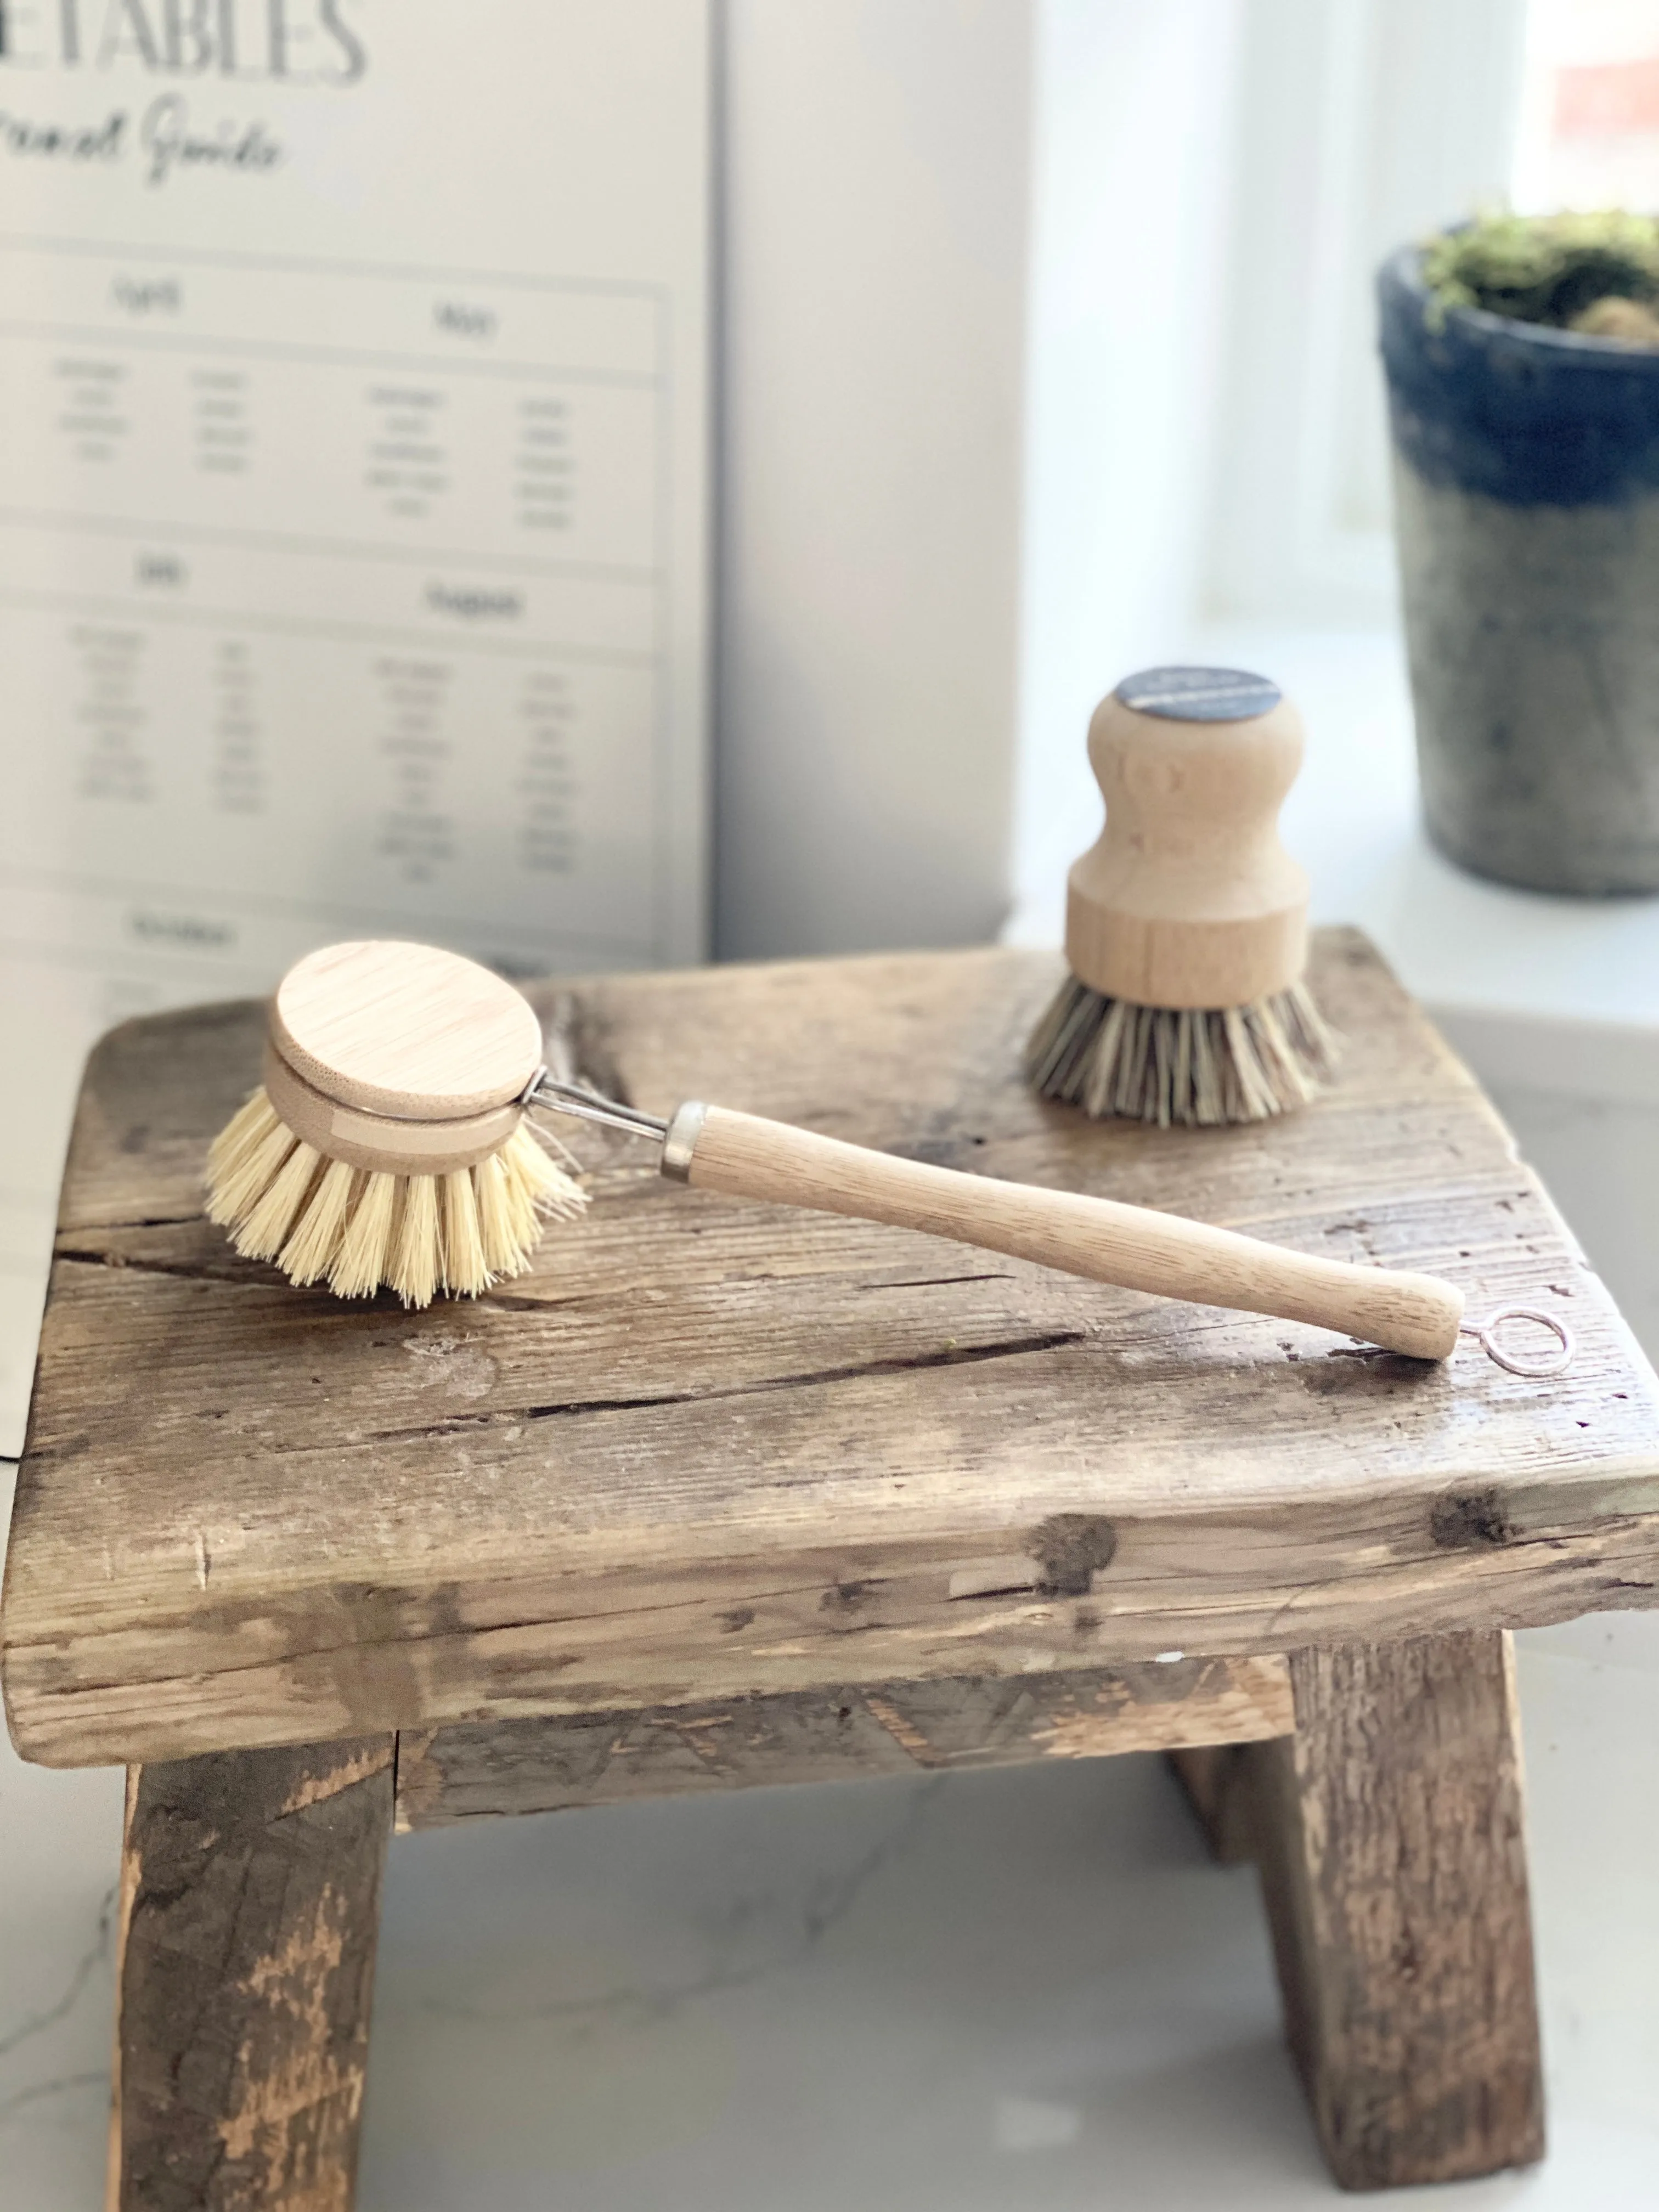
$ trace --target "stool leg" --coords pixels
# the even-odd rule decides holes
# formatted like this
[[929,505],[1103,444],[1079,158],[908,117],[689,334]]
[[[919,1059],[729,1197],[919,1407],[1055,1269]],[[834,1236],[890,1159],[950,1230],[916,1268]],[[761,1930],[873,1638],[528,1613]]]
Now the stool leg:
[[1261,1747],[1255,1742],[1176,1748],[1165,1754],[1212,1857],[1219,1865],[1246,1863],[1255,1856],[1252,1804],[1255,1770],[1251,1755]]
[[385,1736],[328,1745],[213,1755],[129,1770],[123,1869],[108,2212],[350,2212],[363,2086],[382,1867],[392,1817],[394,1738]]
[[1523,1833],[1521,1754],[1510,1641],[1504,1633],[1460,1633],[1388,1645],[1293,1654],[1296,1735],[1249,1747],[1249,1825],[1270,1917],[1291,2040],[1329,2165],[1344,2187],[1375,2188],[1479,2176],[1543,2155],[1542,2083]]

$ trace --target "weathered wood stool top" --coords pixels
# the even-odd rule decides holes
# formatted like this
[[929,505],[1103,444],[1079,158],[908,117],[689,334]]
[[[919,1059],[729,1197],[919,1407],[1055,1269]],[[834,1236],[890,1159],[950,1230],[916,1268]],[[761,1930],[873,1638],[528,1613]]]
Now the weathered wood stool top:
[[210,1750],[904,1679],[1013,1675],[1535,1622],[1650,1597],[1659,1551],[1659,1398],[1651,1370],[1479,1090],[1356,933],[1323,934],[1316,985],[1347,1044],[1340,1084],[1312,1111],[1271,1126],[1199,1133],[1097,1124],[1032,1097],[1018,1076],[1021,1043],[1057,972],[1051,956],[994,951],[614,978],[534,994],[578,1067],[654,1110],[696,1095],[982,1173],[1111,1194],[1314,1249],[1445,1273],[1467,1289],[1474,1316],[1515,1299],[1562,1313],[1579,1346],[1565,1382],[1519,1380],[1468,1346],[1443,1368],[1372,1353],[1309,1328],[1159,1302],[879,1226],[731,1203],[669,1187],[628,1139],[572,1128],[594,1188],[587,1218],[550,1232],[533,1274],[470,1304],[344,1305],[238,1259],[200,1212],[205,1145],[258,1076],[260,1011],[237,1004],[128,1023],[93,1054],[75,1128],[8,1566],[3,1660],[10,1724],[24,1755],[50,1763],[156,1760]]
[[0,1624],[9,1717],[24,1755],[51,1763],[128,1762],[110,2203],[124,2212],[345,2212],[362,2109],[380,1872],[390,1829],[641,1793],[1170,1747],[1218,1850],[1258,1861],[1294,2051],[1332,2169],[1353,2187],[1474,2175],[1540,2155],[1542,2107],[1509,1626],[1652,1600],[1659,1548],[1659,1386],[1480,1091],[1355,934],[1325,934],[1314,980],[1348,1046],[1340,1084],[1314,1109],[1276,1126],[1200,1133],[1096,1125],[1029,1095],[1020,1046],[1058,971],[1053,957],[994,951],[610,979],[538,993],[556,1058],[655,1110],[695,1095],[980,1172],[1110,1194],[1324,1252],[1441,1272],[1467,1289],[1474,1316],[1518,1301],[1567,1318],[1579,1348],[1565,1381],[1522,1381],[1469,1349],[1432,1368],[1279,1322],[1156,1302],[916,1236],[677,1190],[625,1139],[572,1132],[593,1179],[588,1217],[550,1233],[533,1274],[470,1304],[345,1306],[239,1260],[201,1215],[205,1146],[258,1076],[261,1010],[236,1005],[128,1024],[93,1054],[72,1141]]

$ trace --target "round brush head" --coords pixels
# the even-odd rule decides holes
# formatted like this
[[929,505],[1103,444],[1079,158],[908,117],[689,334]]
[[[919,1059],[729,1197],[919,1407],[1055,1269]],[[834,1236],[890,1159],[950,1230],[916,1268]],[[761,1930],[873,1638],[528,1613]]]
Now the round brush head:
[[579,1213],[586,1194],[545,1151],[520,1103],[542,1061],[540,1023],[521,994],[489,970],[455,954],[411,944],[372,940],[331,946],[309,955],[285,975],[270,1006],[263,1083],[214,1143],[209,1157],[209,1214],[245,1256],[273,1261],[298,1285],[324,1282],[339,1297],[368,1297],[386,1283],[410,1306],[425,1306],[440,1290],[469,1296],[527,1269],[546,1217]]
[[1313,1099],[1331,1074],[1335,1042],[1303,981],[1307,950],[1308,879],[1279,843],[1277,813],[1301,762],[1300,716],[1267,679],[1236,670],[1168,666],[1128,677],[1095,711],[1088,753],[1107,808],[1102,836],[1070,872],[1066,944],[1071,973],[1042,1016],[1027,1047],[1027,1076],[1041,1095],[1080,1107],[1091,1115],[1132,1117],[1160,1125],[1212,1126],[1268,1119]]

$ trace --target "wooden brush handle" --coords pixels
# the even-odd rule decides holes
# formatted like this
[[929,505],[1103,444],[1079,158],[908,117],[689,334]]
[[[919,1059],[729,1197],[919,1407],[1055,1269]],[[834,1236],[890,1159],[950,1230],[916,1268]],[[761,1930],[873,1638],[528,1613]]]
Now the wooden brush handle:
[[1089,757],[1107,807],[1100,841],[1073,866],[1069,880],[1066,949],[1073,974],[1103,995],[1170,1009],[1243,1006],[1285,989],[1300,976],[1305,962],[1308,878],[1280,845],[1276,817],[1302,759],[1302,725],[1295,708],[1263,680],[1223,671],[1171,668],[1127,679],[1097,708],[1089,732]]
[[921,1231],[1122,1287],[1318,1325],[1411,1356],[1439,1360],[1453,1351],[1463,1309],[1462,1293],[1438,1279],[1307,1255],[1203,1224],[1115,1201],[975,1176],[898,1158],[741,1113],[709,1106],[696,1127],[694,1109],[683,1108],[670,1134],[672,1163],[676,1132],[696,1132],[674,1170],[696,1188],[738,1197],[830,1212]]

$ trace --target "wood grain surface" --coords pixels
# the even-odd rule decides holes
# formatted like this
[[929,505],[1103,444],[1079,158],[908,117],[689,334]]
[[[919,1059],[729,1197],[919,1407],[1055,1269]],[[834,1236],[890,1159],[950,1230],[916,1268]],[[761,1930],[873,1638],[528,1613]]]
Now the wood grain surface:
[[370,940],[337,944],[306,956],[283,975],[270,1008],[270,1042],[303,1082],[339,1104],[382,1116],[442,1121],[477,1115],[515,1101],[540,1061],[539,1026],[532,1010],[515,987],[472,961],[432,946],[399,941]]
[[1346,2188],[1371,2189],[1453,2180],[1534,2162],[1543,2155],[1543,2086],[1524,1846],[1520,1732],[1509,1637],[1489,1632],[1292,1655],[1296,1735],[1233,1753],[1254,1780],[1251,1828],[1274,1940],[1290,2039],[1332,2172]]
[[393,1808],[393,1744],[384,1737],[325,1747],[221,1754],[131,1771],[123,1862],[114,2101],[106,2206],[114,2212],[350,2212],[363,2093],[381,1875]]
[[994,951],[604,979],[544,991],[564,1061],[654,1112],[700,1096],[929,1161],[1151,1205],[1318,1253],[1443,1274],[1466,1291],[1474,1317],[1518,1298],[1568,1317],[1580,1348],[1565,1382],[1523,1382],[1466,1347],[1442,1368],[1367,1352],[1308,1328],[1155,1301],[896,1231],[677,1190],[626,1138],[571,1127],[594,1199],[585,1219],[551,1231],[532,1273],[471,1304],[345,1306],[238,1258],[201,1215],[205,1145],[258,1075],[260,1010],[227,1006],[125,1024],[93,1055],[76,1119],[11,1544],[3,1632],[8,1716],[25,1756],[62,1764],[171,1758],[222,1747],[908,1680],[1120,1666],[1172,1649],[1213,1656],[1536,1621],[1652,1601],[1659,1561],[1659,1394],[1626,1328],[1475,1085],[1354,933],[1316,939],[1314,986],[1348,1043],[1340,1082],[1308,1112],[1239,1129],[1167,1132],[1087,1119],[1030,1096],[1018,1076],[1024,1039],[1060,973],[1057,956]]
[[474,1819],[659,1796],[946,1769],[1000,1765],[1263,1740],[1287,1733],[1294,1723],[1289,1667],[1283,1656],[1151,1662],[1115,1671],[1069,1669],[1030,1675],[893,1683],[720,1700],[649,1711],[603,1711],[570,1717],[489,1722],[399,1736],[397,1820],[401,1831]]
[[1259,1863],[1285,2003],[1287,2031],[1328,2162],[1342,2185],[1364,2190],[1464,2179],[1534,2161],[1543,2154],[1543,2087],[1525,1854],[1521,1743],[1510,1638],[1500,1632],[1291,1655],[1297,1729],[1285,1739],[1172,1749],[1170,1757],[1217,1859]]

